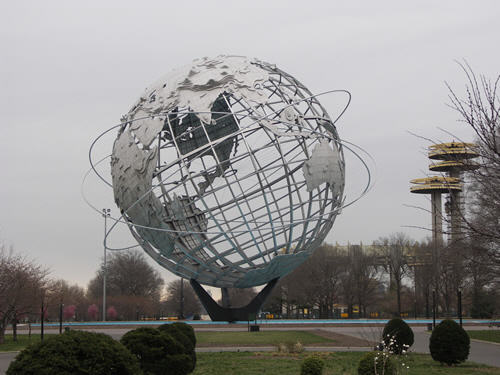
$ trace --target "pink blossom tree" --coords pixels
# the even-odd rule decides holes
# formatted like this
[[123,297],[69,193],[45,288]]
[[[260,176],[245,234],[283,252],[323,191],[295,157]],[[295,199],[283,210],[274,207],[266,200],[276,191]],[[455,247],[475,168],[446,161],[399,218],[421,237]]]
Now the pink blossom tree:
[[87,313],[90,320],[97,320],[98,315],[99,311],[99,308],[94,304],[93,304],[88,307]]
[[117,315],[118,315],[116,310],[114,306],[110,306],[107,310],[107,318],[112,320],[116,319]]
[[67,305],[69,306],[65,306],[63,310],[63,316],[65,320],[73,318],[75,314],[76,308],[76,306],[74,305]]

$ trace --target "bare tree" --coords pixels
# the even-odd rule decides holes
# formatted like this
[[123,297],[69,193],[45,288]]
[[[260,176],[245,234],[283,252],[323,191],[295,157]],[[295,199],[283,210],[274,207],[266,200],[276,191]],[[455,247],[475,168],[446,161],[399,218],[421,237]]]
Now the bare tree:
[[384,267],[389,276],[390,288],[395,291],[397,300],[397,313],[400,317],[402,311],[401,300],[402,282],[404,277],[409,275],[409,268],[407,255],[411,247],[416,243],[403,233],[396,233],[386,237],[382,237],[375,241],[374,245],[378,250],[384,259]]
[[465,264],[465,281],[463,285],[463,289],[468,300],[469,310],[472,317],[477,318],[490,318],[499,311],[500,305],[498,295],[498,287],[499,282],[497,265],[491,261],[491,258],[485,249],[484,244],[480,241],[469,241],[467,248],[467,253]]
[[[108,258],[106,271],[107,293],[108,296],[139,296],[148,297],[154,300],[159,300],[164,281],[156,270],[148,264],[142,252],[136,251],[115,252]],[[94,299],[102,297],[103,284],[104,264],[102,264],[95,277],[89,282],[88,289],[89,296]]]
[[477,150],[480,156],[480,168],[469,173],[469,177],[472,181],[474,196],[470,215],[463,215],[464,224],[471,233],[490,242],[490,254],[496,262],[500,262],[499,244],[500,240],[500,228],[499,224],[500,210],[500,154],[500,99],[498,88],[500,81],[500,74],[493,81],[482,75],[478,77],[467,63],[460,64],[467,78],[467,83],[464,95],[457,94],[448,84],[451,107],[458,112],[461,120],[473,130],[477,138],[478,148]]
[[[307,277],[304,269],[308,264],[303,264],[294,270],[294,271],[287,275],[280,281],[279,285],[284,294],[284,303],[286,307],[286,311],[287,317],[292,317],[299,318],[299,310],[301,309],[313,307],[314,303],[310,298],[308,292],[311,288],[307,286]],[[277,286],[274,290],[278,290]],[[296,315],[292,315],[294,311]]]
[[427,239],[415,244],[412,262],[413,266],[414,292],[414,301],[416,313],[425,314],[426,318],[430,318],[431,305],[430,301],[433,284],[433,272],[432,257],[434,246],[431,239]]
[[321,318],[325,318],[332,317],[334,303],[338,303],[341,297],[340,276],[344,270],[342,262],[343,252],[336,247],[328,244],[323,244],[301,265],[291,273],[280,280],[274,289],[263,308],[263,310],[283,313],[288,317],[292,316],[292,312],[294,309],[297,317],[300,309],[317,309]]
[[307,297],[307,304],[318,309],[320,318],[327,318],[332,317],[334,303],[339,302],[340,290],[340,276],[343,271],[343,266],[341,261],[342,253],[339,249],[331,245],[323,244],[301,267],[299,276],[305,297]]
[[463,240],[460,241],[452,242],[442,249],[439,254],[440,258],[438,262],[439,270],[438,268],[439,274],[437,286],[437,290],[440,294],[441,309],[450,315],[454,306],[457,306],[457,291],[462,287],[467,275],[466,274],[466,270],[467,242]]
[[68,282],[62,279],[57,279],[49,282],[46,289],[47,293],[47,297],[48,315],[49,319],[57,319],[59,315],[59,308],[62,303],[65,306],[74,306],[74,313],[76,317],[83,317],[89,304],[85,294],[85,289],[76,284],[70,285]]
[[113,307],[116,313],[115,318],[126,320],[139,320],[143,317],[152,317],[158,314],[160,310],[160,306],[161,302],[150,297],[146,296],[124,295],[114,295],[107,298],[107,307],[106,311],[109,311],[109,307]]
[[194,291],[189,283],[184,281],[182,286],[180,278],[169,283],[167,287],[167,298],[162,304],[168,314],[173,314],[179,317],[184,317],[190,315],[199,314],[201,310],[201,306],[197,297]]
[[303,282],[304,278],[302,273],[303,265],[301,265],[289,274],[281,278],[266,301],[262,309],[264,311],[268,311],[283,314],[288,318],[293,316],[294,309],[298,315],[298,306],[302,307],[311,305],[311,301],[309,301]]
[[[115,252],[108,258],[106,270],[106,289],[109,306],[113,305],[116,309],[119,317],[125,319],[136,319],[145,315],[149,316],[154,314],[158,311],[162,289],[164,281],[156,270],[148,264],[143,253],[138,251]],[[90,301],[98,305],[102,299],[103,284],[104,264],[102,264],[95,277],[88,283],[87,295]]]
[[349,317],[352,317],[353,311],[353,306],[356,300],[356,289],[357,287],[356,283],[355,276],[351,271],[354,262],[354,258],[347,254],[342,258],[343,271],[340,276],[340,283],[343,303],[347,305],[348,313]]
[[9,323],[13,323],[14,331],[14,336],[16,333],[16,325],[18,320],[35,312],[39,308],[39,304],[41,292],[47,281],[47,277],[48,271],[41,266],[10,250],[7,250],[3,244],[0,248],[0,344],[4,342],[6,328]]
[[339,284],[343,303],[347,306],[349,316],[351,317],[353,313],[353,306],[357,304],[361,315],[366,316],[368,306],[376,301],[379,297],[378,291],[380,286],[379,277],[379,272],[377,269],[375,254],[368,253],[362,245],[348,245],[348,251],[339,253],[340,257],[338,261],[341,266],[342,271],[339,276]]
[[375,264],[375,255],[367,253],[360,245],[350,245],[348,251],[338,246],[323,244],[299,267],[279,281],[264,308],[269,311],[284,312],[287,317],[291,316],[294,309],[297,315],[299,310],[304,308],[317,310],[320,318],[330,318],[334,316],[334,304],[345,303],[348,307],[349,313],[352,314],[354,304],[358,304],[362,314],[366,315],[367,306],[375,302],[379,295],[379,272]]
[[348,254],[349,260],[348,264],[350,265],[346,272],[352,273],[354,286],[354,290],[359,310],[362,316],[366,317],[367,306],[375,301],[378,297],[377,291],[379,287],[379,272],[376,265],[376,255],[374,254],[367,253],[361,245],[350,245]]

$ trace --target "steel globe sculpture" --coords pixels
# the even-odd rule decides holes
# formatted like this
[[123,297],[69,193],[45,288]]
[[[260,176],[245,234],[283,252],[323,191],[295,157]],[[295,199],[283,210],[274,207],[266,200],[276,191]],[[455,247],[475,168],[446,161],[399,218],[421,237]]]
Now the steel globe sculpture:
[[161,265],[178,276],[192,280],[197,287],[201,284],[224,288],[232,287],[243,288],[261,285],[278,279],[296,268],[325,240],[343,203],[345,169],[343,151],[334,123],[316,97],[295,78],[269,63],[238,56],[219,56],[196,60],[190,65],[173,71],[149,87],[123,118],[113,149],[111,163],[112,184],[115,200],[133,235],[145,251]]

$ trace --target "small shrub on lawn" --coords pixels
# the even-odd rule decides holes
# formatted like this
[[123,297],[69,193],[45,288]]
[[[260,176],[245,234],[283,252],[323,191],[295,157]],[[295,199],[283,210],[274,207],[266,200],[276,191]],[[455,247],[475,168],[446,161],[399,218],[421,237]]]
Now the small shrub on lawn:
[[141,373],[137,359],[122,345],[105,334],[73,330],[60,335],[48,337],[45,341],[31,345],[19,353],[7,370],[7,375],[50,375],[54,374],[63,375],[83,374],[106,375],[129,375]]
[[304,345],[299,341],[297,341],[294,345],[293,349],[294,351],[292,352],[297,353],[302,353],[304,350]]
[[289,341],[287,342],[278,344],[277,347],[278,352],[287,353],[302,353],[304,350],[304,345],[299,341],[295,342]]
[[277,348],[278,352],[283,353],[288,353],[288,349],[286,345],[283,343],[279,343],[277,346]]
[[412,330],[407,323],[402,320],[403,319],[395,318],[389,321],[385,326],[383,332],[383,339],[384,345],[390,349],[394,354],[401,354],[414,344],[414,334]]
[[301,365],[301,375],[321,375],[323,371],[324,365],[324,361],[320,358],[316,356],[310,356],[306,358],[305,358]]
[[145,374],[152,375],[186,375],[194,370],[192,358],[186,351],[185,347],[170,335],[157,329],[146,327],[142,327],[128,332],[122,337],[121,342],[139,359],[140,365]]
[[375,351],[377,352],[370,352],[365,354],[360,361],[358,367],[358,375],[392,375],[396,374],[396,368],[392,359],[387,352],[381,352]]
[[470,339],[466,331],[453,320],[444,320],[439,324],[438,324],[432,332],[429,343],[430,352],[433,359],[442,363],[445,363],[449,366],[463,362],[468,358],[470,347]]

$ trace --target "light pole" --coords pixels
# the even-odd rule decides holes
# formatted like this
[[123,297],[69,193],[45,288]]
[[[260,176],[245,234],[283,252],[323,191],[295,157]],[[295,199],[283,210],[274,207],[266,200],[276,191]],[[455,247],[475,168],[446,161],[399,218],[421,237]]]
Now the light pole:
[[461,328],[463,323],[462,318],[462,292],[461,288],[458,288],[457,293],[457,311],[459,319],[460,326]]
[[433,321],[432,325],[433,329],[435,328],[436,324],[436,292],[435,288],[432,292],[432,296],[433,310]]
[[102,320],[106,322],[106,287],[107,265],[107,251],[106,253],[107,248],[106,244],[107,228],[107,219],[110,215],[110,209],[108,209],[104,208],[103,210],[102,208],[102,215],[104,218],[104,239],[103,243],[104,251],[104,256],[103,279],[103,299],[102,316]]
[[45,308],[46,310],[45,303],[45,292],[42,288],[41,301],[41,314],[40,321],[41,319],[40,331],[41,329],[40,338],[43,343],[44,337],[44,322]]
[[63,308],[64,306],[62,296],[60,300],[59,311],[59,334],[63,333],[62,332],[63,324]]

